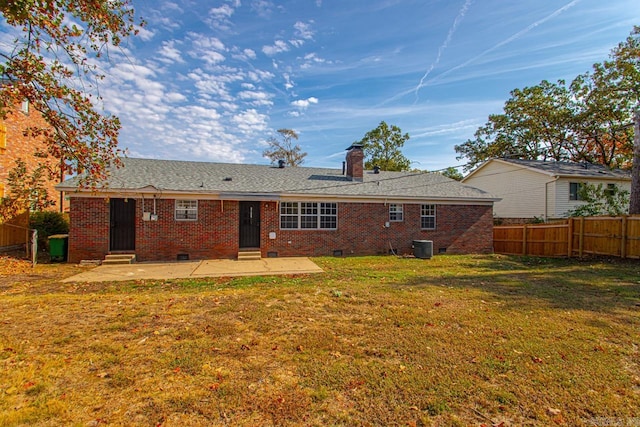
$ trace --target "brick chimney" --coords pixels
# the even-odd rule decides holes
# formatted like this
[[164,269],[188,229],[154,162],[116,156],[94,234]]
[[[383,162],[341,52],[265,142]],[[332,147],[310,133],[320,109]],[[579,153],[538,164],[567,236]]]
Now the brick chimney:
[[364,170],[363,162],[364,158],[363,145],[358,143],[354,143],[347,149],[346,162],[346,175],[350,180],[355,181],[363,181],[363,168]]

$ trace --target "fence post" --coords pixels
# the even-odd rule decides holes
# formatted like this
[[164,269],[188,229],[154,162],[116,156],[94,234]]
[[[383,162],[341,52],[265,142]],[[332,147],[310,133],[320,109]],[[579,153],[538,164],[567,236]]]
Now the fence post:
[[573,236],[574,218],[570,217],[568,221],[568,237],[567,246],[568,258],[572,258],[573,246],[572,248],[573,242]]
[[622,259],[626,258],[626,254],[627,234],[627,215],[623,215],[621,219],[621,235],[622,233],[621,240],[621,246],[620,251],[621,257]]
[[523,227],[522,252],[523,256],[526,256],[527,254],[527,225],[525,224],[524,223]]
[[30,230],[27,228],[25,231],[25,245],[26,257],[29,258],[30,258]]
[[580,221],[579,240],[579,258],[583,258],[583,251],[584,231],[584,217],[580,217]]

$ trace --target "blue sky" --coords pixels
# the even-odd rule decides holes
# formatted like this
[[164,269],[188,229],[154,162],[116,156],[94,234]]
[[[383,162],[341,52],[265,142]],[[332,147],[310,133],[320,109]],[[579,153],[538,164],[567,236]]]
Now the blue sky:
[[636,0],[500,0],[284,0],[132,0],[138,14],[149,23],[138,36],[127,41],[122,52],[112,52],[110,65],[104,66],[108,76],[99,88],[107,111],[120,116],[123,125],[119,145],[132,157],[269,164],[262,154],[268,138],[279,128],[295,129],[300,135],[299,143],[308,154],[304,166],[340,167],[347,147],[384,120],[411,135],[403,150],[416,169],[435,170],[464,164],[457,160],[453,145],[465,142],[491,113],[500,113],[510,90],[536,84],[543,80],[571,79],[606,58],[611,48],[628,36],[634,24],[640,26],[640,2]]

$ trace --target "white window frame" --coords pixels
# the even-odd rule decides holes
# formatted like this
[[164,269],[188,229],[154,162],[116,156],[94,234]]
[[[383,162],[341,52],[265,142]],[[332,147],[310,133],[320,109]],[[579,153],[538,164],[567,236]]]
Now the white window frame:
[[198,200],[176,199],[175,202],[174,213],[174,217],[176,221],[197,221],[198,217]]
[[398,204],[392,203],[390,204],[389,205],[389,221],[392,222],[403,222],[404,218],[403,209],[403,204]]
[[[338,210],[337,203],[331,202],[280,202],[279,215],[280,230],[337,230],[337,222]],[[323,227],[326,223],[335,224],[335,227]],[[286,217],[288,224],[282,224]],[[291,224],[296,226],[283,226]]]
[[[436,219],[436,215],[437,209],[435,204],[421,204],[420,209],[420,226],[422,230],[436,230],[437,223]],[[424,227],[424,221],[428,218],[433,218],[433,227]]]

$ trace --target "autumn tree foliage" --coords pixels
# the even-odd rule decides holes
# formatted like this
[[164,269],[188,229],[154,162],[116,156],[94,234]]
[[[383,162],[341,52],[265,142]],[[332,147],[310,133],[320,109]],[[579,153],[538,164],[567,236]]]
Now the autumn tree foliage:
[[401,130],[398,126],[394,125],[389,126],[385,121],[381,121],[378,127],[366,133],[365,136],[357,143],[362,145],[366,156],[365,169],[372,169],[377,166],[384,171],[408,171],[412,162],[402,154],[401,149],[405,143],[410,138],[408,133],[403,134]]
[[42,115],[49,126],[45,128],[31,128],[26,131],[31,136],[41,136],[47,146],[45,154],[64,161],[70,174],[85,171],[84,185],[95,187],[106,175],[106,166],[118,163],[118,157],[121,153],[117,148],[120,125],[118,118],[101,113],[97,107],[100,101],[98,83],[104,76],[99,72],[98,65],[111,49],[120,45],[127,36],[136,33],[134,11],[129,0],[16,0],[0,2],[0,11],[4,19],[0,24],[15,35],[15,44],[12,50],[0,50],[0,118],[4,118],[9,109],[25,101]]
[[633,149],[633,132],[631,127],[633,112],[640,100],[640,27],[635,27],[629,38],[612,50],[607,61],[594,64],[591,71],[578,76],[568,84],[562,80],[555,82],[543,81],[538,85],[513,90],[501,114],[490,115],[486,124],[477,130],[473,138],[455,147],[459,159],[467,159],[466,171],[491,158],[502,157],[526,159],[586,162],[597,163],[610,167],[630,168]]
[[263,155],[271,160],[272,163],[276,163],[281,160],[283,160],[287,166],[295,167],[303,163],[307,153],[303,152],[299,144],[295,144],[293,140],[298,140],[299,136],[296,131],[289,129],[278,129],[277,131],[280,136],[280,139],[272,136],[267,140],[269,147],[263,151]]

